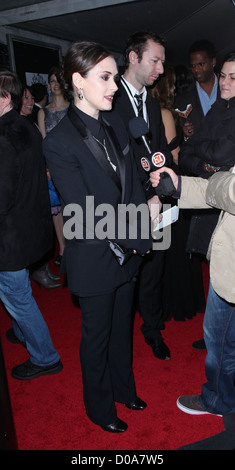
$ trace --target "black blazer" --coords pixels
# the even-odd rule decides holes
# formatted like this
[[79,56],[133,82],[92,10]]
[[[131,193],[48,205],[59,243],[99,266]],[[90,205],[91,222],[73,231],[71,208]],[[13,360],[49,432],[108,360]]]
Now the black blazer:
[[213,105],[198,128],[198,132],[190,138],[182,148],[179,155],[179,166],[184,173],[190,176],[199,176],[205,178],[209,178],[214,171],[228,171],[235,162],[235,139],[234,135],[235,121],[235,98],[231,98],[228,103],[226,100],[219,98]]
[[[195,83],[187,89],[176,97],[175,102],[175,107],[182,111],[185,110],[188,104],[192,104],[192,110],[188,116],[187,120],[193,124],[194,128],[194,133],[196,133],[199,127],[204,119],[204,115],[203,111]],[[181,126],[186,122],[184,118],[179,119]],[[219,86],[218,85],[217,96],[217,101],[220,97]]]
[[[64,215],[65,228],[69,221],[75,222],[74,228],[78,230],[77,234],[78,238],[67,239],[63,259],[62,269],[67,273],[68,285],[71,291],[78,295],[94,295],[110,291],[131,279],[138,269],[143,257],[135,254],[124,266],[120,266],[109,248],[107,238],[101,240],[89,230],[89,222],[86,215],[91,215],[91,226],[93,219],[93,214],[101,204],[109,204],[114,211],[114,219],[117,218],[117,210],[118,204],[141,204],[146,202],[129,147],[128,138],[123,124],[118,115],[112,112],[105,112],[101,114],[108,127],[116,148],[120,146],[116,153],[122,190],[94,157],[100,150],[99,144],[92,138],[73,105],[71,105],[67,114],[55,128],[48,134],[43,143],[44,153],[55,185],[60,195],[63,208],[70,204],[77,204],[80,210],[80,222],[65,214],[70,207],[65,208]],[[150,248],[152,243],[150,234],[146,239],[141,239],[139,224],[136,240],[118,238],[117,233],[113,237],[125,248],[131,248],[142,254]],[[102,219],[98,214],[95,218],[95,228]],[[83,231],[83,235],[79,234],[79,227]]]
[[53,232],[47,183],[45,161],[42,150],[42,137],[35,124],[25,117],[20,116],[17,111],[13,110],[0,117],[0,159],[1,163],[0,180],[0,271],[13,271],[25,268],[37,261],[52,247]]
[[[148,156],[148,153],[144,144],[141,139],[134,139],[129,130],[129,121],[135,117],[135,114],[132,105],[125,89],[120,82],[119,88],[114,98],[114,110],[118,112],[125,124],[130,140],[141,180],[147,199],[150,199],[155,193],[154,189],[150,186],[145,184],[149,178],[148,173],[145,172],[141,165],[140,159],[144,156]],[[161,151],[166,156],[166,165],[171,167],[172,161],[172,156],[167,144],[164,126],[162,120],[160,107],[158,101],[150,95],[147,95],[146,102],[147,110],[149,121],[150,134],[148,135],[150,143],[150,146],[153,152]]]
[[38,113],[41,108],[40,106],[39,106],[35,103],[33,107],[32,114],[32,119],[35,124],[38,124]]

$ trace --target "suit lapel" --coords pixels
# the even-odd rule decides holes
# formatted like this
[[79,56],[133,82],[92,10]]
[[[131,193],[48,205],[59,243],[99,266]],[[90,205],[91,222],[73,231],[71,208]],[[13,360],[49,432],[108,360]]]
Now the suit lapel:
[[108,122],[108,120],[107,122],[103,116],[102,119],[105,124],[105,131],[107,138],[108,141],[113,153],[114,153],[118,165],[120,177],[122,189],[122,203],[124,199],[125,177],[126,179],[126,168],[124,156],[128,151],[129,147],[123,151],[122,150],[121,148],[118,140],[115,133],[114,133],[113,129]]
[[91,152],[93,157],[98,161],[99,165],[103,168],[106,173],[114,182],[121,192],[121,185],[120,180],[118,176],[111,166],[106,157],[98,142],[94,139],[89,129],[85,125],[78,115],[74,110],[72,106],[70,106],[67,113],[68,117],[74,126],[78,131],[82,137],[85,144]]

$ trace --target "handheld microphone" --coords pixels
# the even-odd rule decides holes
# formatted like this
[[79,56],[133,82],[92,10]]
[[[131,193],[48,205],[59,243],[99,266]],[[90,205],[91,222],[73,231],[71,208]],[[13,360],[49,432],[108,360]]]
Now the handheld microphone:
[[[129,121],[129,129],[131,134],[134,139],[138,139],[141,138],[148,152],[148,156],[143,156],[140,160],[142,168],[148,173],[157,170],[165,165],[166,159],[163,153],[159,152],[154,152],[152,151],[146,138],[146,136],[149,132],[149,128],[145,120],[141,117],[135,117]],[[160,181],[158,185],[155,189],[156,194],[160,197],[170,196],[175,192],[175,188],[170,177],[168,173],[164,172],[160,176]]]

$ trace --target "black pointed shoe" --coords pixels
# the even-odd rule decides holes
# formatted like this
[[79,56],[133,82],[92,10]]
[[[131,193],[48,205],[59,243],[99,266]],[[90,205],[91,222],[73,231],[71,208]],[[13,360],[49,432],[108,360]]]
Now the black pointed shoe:
[[146,338],[145,339],[146,344],[150,345],[152,348],[154,356],[162,360],[169,360],[170,358],[170,351],[168,347],[164,342],[162,338],[158,339]]
[[137,398],[133,401],[125,404],[126,407],[132,410],[144,410],[147,406],[147,404],[142,400],[138,397],[135,397]]
[[124,432],[127,430],[128,426],[125,422],[118,418],[113,423],[106,425],[100,427],[105,431],[112,433],[119,433]]
[[37,270],[32,273],[32,279],[37,283],[40,288],[41,286],[41,285],[47,289],[51,289],[59,287],[62,285],[49,277],[46,271],[43,271]]
[[50,270],[50,268],[48,264],[46,264],[45,270],[49,278],[53,280],[53,281],[57,281],[61,280],[61,279],[60,275],[58,275],[54,273]]

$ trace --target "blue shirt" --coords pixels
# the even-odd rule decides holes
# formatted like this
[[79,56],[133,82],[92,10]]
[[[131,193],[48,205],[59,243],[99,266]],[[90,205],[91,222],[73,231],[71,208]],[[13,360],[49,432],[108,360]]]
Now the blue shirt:
[[215,77],[215,81],[210,97],[208,95],[201,87],[199,83],[197,81],[196,84],[197,90],[201,104],[203,111],[204,115],[206,115],[217,98],[218,80],[216,76]]

